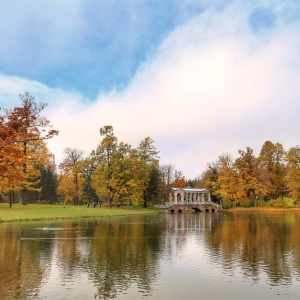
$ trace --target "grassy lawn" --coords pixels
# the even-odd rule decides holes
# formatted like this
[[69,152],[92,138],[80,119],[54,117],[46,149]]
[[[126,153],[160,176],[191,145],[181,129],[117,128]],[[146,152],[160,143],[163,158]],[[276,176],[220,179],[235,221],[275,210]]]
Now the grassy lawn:
[[134,207],[129,206],[125,207],[101,208],[97,207],[95,208],[83,206],[59,205],[50,205],[44,204],[40,205],[36,204],[28,204],[27,206],[23,206],[19,204],[13,204],[12,209],[9,208],[9,204],[5,203],[0,203],[0,222],[23,221],[31,221],[54,220],[77,218],[102,217],[109,216],[139,215],[154,214],[162,213],[162,211],[157,209],[148,208]]

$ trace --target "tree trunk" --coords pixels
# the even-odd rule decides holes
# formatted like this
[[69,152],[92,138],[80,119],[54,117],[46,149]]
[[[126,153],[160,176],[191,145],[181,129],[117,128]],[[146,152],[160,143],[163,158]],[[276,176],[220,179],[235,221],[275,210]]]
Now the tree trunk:
[[[22,205],[27,205],[27,188],[24,186],[21,192],[21,197]],[[23,144],[23,153],[25,160],[26,160],[27,154],[27,143],[26,140]],[[23,171],[24,179],[26,182],[27,166],[26,161],[25,162],[23,165]]]
[[22,203],[20,204],[25,205],[27,205],[27,190],[25,187],[23,190],[22,188],[21,195],[21,199]]
[[254,207],[257,207],[256,196],[255,190],[253,193],[253,197]]

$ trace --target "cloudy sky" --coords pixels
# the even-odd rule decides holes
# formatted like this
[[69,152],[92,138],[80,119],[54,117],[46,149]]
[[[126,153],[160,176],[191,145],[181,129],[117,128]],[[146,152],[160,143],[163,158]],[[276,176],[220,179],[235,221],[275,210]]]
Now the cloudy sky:
[[0,106],[8,108],[20,104],[18,94],[28,91],[39,101],[49,102],[49,106],[44,113],[50,120],[54,128],[60,130],[60,135],[47,143],[50,149],[56,156],[57,163],[61,160],[63,149],[68,146],[83,149],[87,156],[100,142],[99,127],[111,124],[118,139],[136,147],[142,139],[150,135],[160,153],[161,164],[172,163],[188,178],[193,178],[201,174],[208,163],[217,159],[221,153],[230,153],[236,158],[239,149],[251,146],[257,155],[266,140],[282,143],[285,149],[300,144],[300,0],[250,0],[246,1],[216,0],[63,0],[11,0],[0,2]]

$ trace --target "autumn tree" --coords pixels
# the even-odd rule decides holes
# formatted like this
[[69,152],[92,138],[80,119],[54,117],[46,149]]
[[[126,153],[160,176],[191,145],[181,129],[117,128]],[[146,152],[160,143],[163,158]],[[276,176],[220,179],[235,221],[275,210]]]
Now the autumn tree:
[[265,195],[266,191],[265,187],[263,185],[259,180],[258,171],[258,161],[255,157],[253,153],[253,149],[247,146],[246,151],[238,150],[240,157],[236,159],[234,164],[238,171],[240,186],[239,184],[240,189],[244,191],[249,198],[252,197],[254,206],[257,206],[257,196]]
[[114,161],[117,150],[118,144],[117,138],[113,132],[113,128],[111,125],[107,125],[99,129],[100,134],[103,138],[95,153],[96,158],[98,166],[93,175],[93,186],[97,193],[99,199],[103,199],[107,202],[107,206],[111,207],[113,201],[118,199],[119,195],[116,190],[117,182],[117,171],[114,167],[115,161]]
[[83,159],[83,151],[75,148],[68,147],[64,149],[64,158],[62,162],[59,167],[61,171],[59,181],[59,190],[60,194],[64,195],[66,203],[73,203],[76,205],[80,204],[80,195],[82,191],[81,185],[79,183],[81,171],[80,167],[80,163]]
[[278,143],[273,144],[272,142],[266,141],[262,147],[260,153],[258,160],[259,168],[259,176],[266,190],[269,199],[276,199],[286,193],[286,189],[284,180],[285,174],[285,167],[284,163],[285,157],[285,152],[283,148],[282,144]]
[[182,172],[176,169],[175,168],[174,176],[174,180],[172,184],[172,187],[177,188],[183,188],[187,187],[187,182],[185,178],[185,177]]
[[224,199],[230,199],[233,203],[237,203],[239,198],[243,195],[241,194],[239,177],[237,175],[237,171],[234,165],[234,161],[231,155],[226,153],[219,156],[218,162],[218,173],[217,184],[218,188],[217,193],[219,198]]
[[286,185],[289,191],[290,196],[297,202],[299,202],[300,190],[300,149],[299,145],[294,147],[290,148],[286,155],[287,167],[287,169],[285,179]]
[[34,98],[27,92],[23,95],[19,95],[23,106],[14,108],[10,110],[4,109],[5,114],[1,116],[0,133],[0,163],[1,173],[9,175],[13,173],[19,176],[13,176],[15,180],[14,185],[19,183],[21,191],[21,201],[23,205],[27,205],[27,191],[34,188],[39,176],[37,166],[42,162],[35,157],[35,153],[42,158],[49,159],[44,141],[58,134],[57,130],[50,129],[50,121],[43,116],[41,116],[41,112],[47,107],[47,103],[37,103]]

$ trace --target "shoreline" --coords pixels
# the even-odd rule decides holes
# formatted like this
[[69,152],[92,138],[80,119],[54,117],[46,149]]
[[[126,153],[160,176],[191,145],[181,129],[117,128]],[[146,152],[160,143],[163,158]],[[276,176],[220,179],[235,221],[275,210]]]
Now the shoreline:
[[300,213],[300,207],[287,208],[279,207],[281,208],[270,207],[266,207],[262,206],[264,207],[251,207],[247,208],[241,207],[235,207],[227,209],[223,209],[222,211],[236,212],[288,212],[299,211]]
[[160,214],[164,212],[154,208],[145,208],[134,206],[116,207],[108,208],[104,207],[88,208],[85,206],[59,205],[43,204],[30,204],[23,206],[20,204],[13,204],[12,208],[9,208],[9,204],[5,203],[0,203],[0,223],[9,222],[20,222],[43,221],[57,221],[71,219],[81,219],[103,217],[125,216],[130,215],[139,215]]

